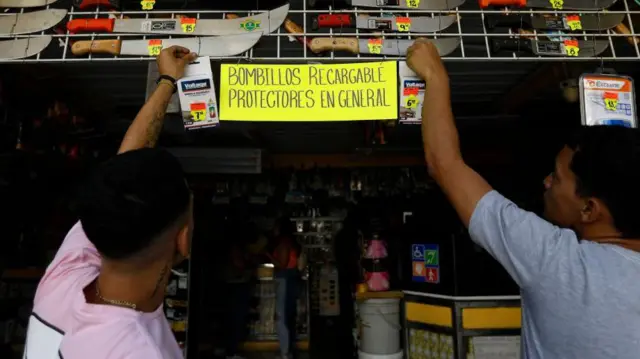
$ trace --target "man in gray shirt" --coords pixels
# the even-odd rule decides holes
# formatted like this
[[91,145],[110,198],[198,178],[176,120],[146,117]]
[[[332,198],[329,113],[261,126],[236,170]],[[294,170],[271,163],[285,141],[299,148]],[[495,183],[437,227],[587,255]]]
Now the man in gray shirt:
[[422,117],[422,130],[425,154],[430,173],[445,193],[470,232],[471,238],[501,263],[520,286],[522,297],[522,344],[524,358],[640,359],[640,218],[640,134],[638,130],[620,127],[583,127],[557,156],[554,172],[545,179],[545,217],[555,225],[521,209],[492,189],[490,185],[462,160],[458,136],[451,109],[448,77],[435,46],[426,40],[419,38],[408,51],[408,64],[427,84]]

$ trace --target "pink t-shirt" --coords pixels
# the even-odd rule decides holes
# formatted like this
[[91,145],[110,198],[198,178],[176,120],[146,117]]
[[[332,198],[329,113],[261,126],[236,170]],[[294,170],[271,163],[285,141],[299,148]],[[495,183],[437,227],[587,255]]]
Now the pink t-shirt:
[[171,331],[163,312],[162,306],[152,313],[144,313],[117,306],[90,304],[86,302],[83,289],[97,277],[101,263],[100,255],[86,236],[79,221],[69,232],[55,258],[48,268],[37,289],[33,312],[30,318],[24,355],[26,359],[182,359],[183,355]]

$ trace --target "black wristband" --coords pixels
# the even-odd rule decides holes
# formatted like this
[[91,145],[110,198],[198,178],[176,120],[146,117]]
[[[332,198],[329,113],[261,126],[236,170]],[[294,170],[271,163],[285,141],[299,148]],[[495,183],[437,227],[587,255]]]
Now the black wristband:
[[176,81],[173,77],[166,75],[160,75],[157,80],[155,84],[159,84],[163,79],[166,80],[170,81],[172,86],[173,86],[173,92],[174,94],[177,90],[177,86]]

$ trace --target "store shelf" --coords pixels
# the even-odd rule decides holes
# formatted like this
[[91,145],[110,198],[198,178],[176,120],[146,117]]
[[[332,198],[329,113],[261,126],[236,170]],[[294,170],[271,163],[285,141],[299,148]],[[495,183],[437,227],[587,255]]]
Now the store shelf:
[[[640,18],[640,10],[630,8],[631,0],[619,0],[615,9],[606,14],[622,13],[626,16],[624,21],[630,30],[631,34],[619,34],[609,30],[594,32],[577,32],[570,35],[576,39],[590,41],[596,39],[608,42],[608,49],[599,55],[591,57],[545,57],[530,55],[518,55],[508,52],[497,56],[490,52],[490,43],[492,39],[527,36],[541,41],[548,35],[541,31],[535,31],[528,35],[514,34],[510,29],[503,32],[489,32],[484,23],[485,15],[504,13],[504,9],[479,10],[475,1],[469,0],[461,7],[450,11],[432,11],[428,12],[411,10],[393,13],[398,16],[431,16],[454,14],[458,22],[441,32],[427,34],[405,33],[377,33],[388,42],[397,39],[413,39],[417,36],[440,38],[456,37],[460,39],[460,48],[443,58],[447,61],[635,61],[640,59],[640,45],[626,40],[630,36],[640,36],[632,21],[632,15]],[[67,17],[57,29],[43,31],[39,34],[21,35],[14,38],[30,38],[48,35],[53,37],[51,44],[42,52],[32,58],[0,61],[18,63],[134,61],[151,61],[152,57],[133,57],[102,55],[91,55],[84,57],[78,57],[71,54],[70,45],[76,40],[172,38],[164,36],[132,34],[71,34],[63,28],[67,20],[82,18],[105,18],[110,16],[108,11],[99,9],[92,11],[79,11],[71,7]],[[378,59],[399,60],[403,57],[377,56],[361,54],[357,55],[331,51],[320,56],[316,55],[296,40],[281,27],[278,31],[263,36],[256,46],[243,55],[214,59],[234,61],[286,61],[290,62],[363,61]],[[320,13],[343,13],[356,15],[363,14],[375,15],[388,14],[390,10],[367,9],[357,8],[346,10],[320,9],[307,9],[305,1],[293,3],[289,13],[289,18],[300,25],[305,33],[296,34],[304,39],[317,36],[369,38],[375,35],[356,29],[322,29],[314,32],[311,28],[312,19]],[[175,17],[181,15],[203,19],[222,18],[231,13],[245,16],[251,14],[244,11],[190,10],[167,11],[120,11],[117,16],[134,18]],[[576,14],[568,11],[512,10],[510,14]],[[604,14],[604,11],[582,11],[581,14]],[[7,16],[6,12],[0,16]]]

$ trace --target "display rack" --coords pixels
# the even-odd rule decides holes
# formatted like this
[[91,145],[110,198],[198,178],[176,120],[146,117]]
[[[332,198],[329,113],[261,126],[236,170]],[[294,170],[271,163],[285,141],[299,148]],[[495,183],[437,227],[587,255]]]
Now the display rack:
[[[458,22],[443,31],[429,34],[405,33],[368,33],[361,30],[344,28],[311,30],[311,19],[321,13],[364,15],[388,14],[390,10],[355,8],[347,10],[323,9],[308,9],[305,0],[289,9],[289,18],[302,27],[304,33],[296,34],[306,43],[307,38],[320,36],[365,38],[377,36],[384,39],[414,39],[418,36],[437,38],[457,37],[461,40],[459,48],[443,58],[448,61],[640,61],[640,45],[630,40],[640,35],[634,28],[632,16],[640,16],[640,10],[630,10],[629,0],[620,0],[622,10],[606,11],[607,15],[623,13],[630,33],[623,34],[608,30],[593,32],[574,32],[569,35],[576,39],[590,41],[596,39],[608,41],[609,48],[597,56],[587,57],[547,57],[528,55],[519,55],[509,52],[499,55],[493,55],[490,50],[490,38],[524,37],[539,40],[552,36],[536,29],[529,34],[518,34],[509,29],[499,32],[488,31],[484,21],[486,14],[504,14],[505,9],[480,10],[475,1],[469,0],[462,6],[453,10],[437,11],[405,10],[393,13],[398,16],[422,16],[455,15]],[[46,49],[37,55],[27,59],[5,60],[0,62],[23,63],[131,61],[146,61],[154,59],[148,56],[136,57],[103,55],[73,56],[69,47],[75,40],[172,38],[168,36],[105,33],[72,34],[63,29],[67,20],[82,18],[106,18],[117,13],[98,8],[94,11],[80,11],[71,7],[65,20],[56,29],[44,31],[38,34],[20,35],[13,38],[30,38],[48,35],[54,38]],[[319,56],[297,41],[281,27],[277,31],[263,36],[255,47],[241,55],[214,59],[232,61],[291,61],[314,62],[339,61],[371,61],[376,59],[401,60],[403,57],[346,54],[341,52],[330,51]],[[152,11],[119,11],[116,17],[146,18],[186,16],[198,19],[224,18],[227,14],[250,15],[259,12],[208,10],[156,10]],[[575,14],[576,11],[528,10],[508,10],[512,14]],[[601,11],[581,11],[580,14],[605,14]],[[56,8],[55,4],[47,7]]]

